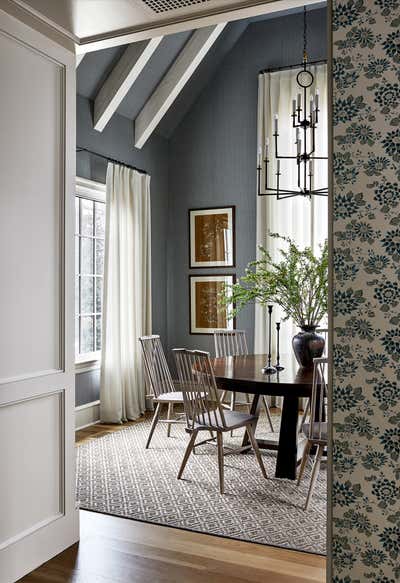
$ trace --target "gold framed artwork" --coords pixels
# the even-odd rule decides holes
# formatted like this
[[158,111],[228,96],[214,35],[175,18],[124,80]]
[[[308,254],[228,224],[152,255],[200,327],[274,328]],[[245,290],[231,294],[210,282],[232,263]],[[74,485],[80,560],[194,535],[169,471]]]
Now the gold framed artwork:
[[220,329],[235,329],[235,319],[229,319],[228,315],[232,308],[231,304],[225,307],[220,306],[220,295],[226,285],[231,286],[235,281],[235,275],[200,275],[202,276],[189,275],[190,299],[190,334],[213,334],[214,331]]
[[235,206],[229,206],[227,207],[221,207],[202,209],[189,209],[189,224],[190,268],[231,267],[235,265]]

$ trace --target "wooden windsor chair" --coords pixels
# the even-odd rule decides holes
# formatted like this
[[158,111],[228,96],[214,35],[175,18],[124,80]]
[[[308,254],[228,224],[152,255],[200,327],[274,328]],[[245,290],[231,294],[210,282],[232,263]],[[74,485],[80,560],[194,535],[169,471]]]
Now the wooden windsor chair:
[[[310,399],[307,398],[306,403],[300,424],[299,431],[299,433],[302,433],[305,424],[309,415],[310,411]],[[328,352],[328,335],[329,331],[328,328],[318,328],[317,327],[316,332],[321,334],[324,338],[325,342],[324,349],[322,357],[323,357],[327,356]]]
[[[248,355],[248,349],[246,336],[246,332],[243,330],[216,330],[214,333],[214,341],[216,357],[240,356],[244,356]],[[231,410],[235,410],[236,405],[246,405],[250,413],[250,407],[251,407],[249,395],[245,394],[246,401],[237,401],[237,397],[234,391],[231,392],[230,401],[228,405],[224,404],[225,399],[228,392],[227,390],[222,392],[221,398],[221,402],[226,406]],[[270,410],[266,397],[262,395],[262,402],[265,409],[269,425],[272,433],[274,430]]]
[[306,511],[309,507],[319,472],[322,456],[328,444],[327,402],[328,396],[328,389],[326,381],[326,369],[328,361],[326,357],[314,358],[314,365],[310,411],[310,417],[309,422],[305,423],[303,427],[303,432],[307,440],[305,447],[299,472],[297,484],[300,484],[312,447],[316,448],[309,489],[304,508]]
[[[184,423],[184,420],[174,417],[174,405],[183,405],[183,396],[178,381],[173,380],[169,369],[159,335],[142,336],[139,339],[142,349],[146,376],[152,394],[146,396],[152,398],[156,406],[152,421],[150,430],[145,448],[149,448],[152,437],[156,426],[158,422],[167,424],[167,437],[170,437],[171,425],[178,423]],[[167,419],[159,419],[163,406],[167,407]]]
[[217,387],[209,353],[201,351],[193,351],[185,349],[173,349],[179,378],[183,390],[184,406],[186,417],[186,431],[191,434],[178,475],[180,480],[191,453],[194,449],[197,436],[201,431],[216,432],[218,459],[220,494],[224,494],[224,457],[223,434],[234,429],[245,427],[263,476],[267,478],[262,458],[252,428],[252,424],[255,420],[255,416],[243,412],[227,410],[222,405]]

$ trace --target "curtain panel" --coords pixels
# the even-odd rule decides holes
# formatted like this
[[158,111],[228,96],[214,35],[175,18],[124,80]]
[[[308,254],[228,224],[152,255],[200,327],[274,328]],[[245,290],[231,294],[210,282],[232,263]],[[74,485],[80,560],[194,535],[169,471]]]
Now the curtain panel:
[[[293,238],[300,246],[310,246],[316,251],[318,247],[328,236],[328,197],[314,196],[310,199],[299,196],[278,201],[275,196],[257,196],[257,243],[256,258],[260,258],[259,245],[265,247],[271,254],[274,260],[280,259],[279,249],[285,245],[282,241],[268,237],[268,231]],[[269,182],[268,186],[275,187],[276,160],[274,158],[275,150],[273,134],[274,115],[278,114],[279,124],[278,155],[296,155],[295,130],[292,126],[292,102],[300,90],[295,79],[300,68],[259,74],[258,101],[258,146],[264,150],[267,137],[270,144]],[[320,109],[319,124],[316,134],[316,150],[315,155],[328,156],[327,95],[327,65],[309,66],[314,76],[314,83],[310,90],[314,95],[317,88],[320,93]],[[255,306],[255,353],[267,353],[267,318],[266,309],[259,305]],[[293,335],[299,330],[292,321],[282,322],[280,350],[282,366],[294,357],[291,344]],[[281,160],[281,188],[297,189],[297,168],[295,160]],[[314,188],[320,188],[328,184],[328,165],[327,160],[315,161],[315,171]],[[282,321],[284,314],[278,306],[274,306],[273,317],[273,330],[277,321]],[[273,342],[273,363],[276,357],[276,348]],[[261,185],[265,182],[264,169],[261,178]]]
[[107,170],[106,191],[106,227],[103,304],[103,318],[100,405],[101,418],[102,422],[119,423],[137,418],[145,412],[145,383],[138,337],[151,333],[151,220],[150,197],[150,177],[123,166],[109,163]]

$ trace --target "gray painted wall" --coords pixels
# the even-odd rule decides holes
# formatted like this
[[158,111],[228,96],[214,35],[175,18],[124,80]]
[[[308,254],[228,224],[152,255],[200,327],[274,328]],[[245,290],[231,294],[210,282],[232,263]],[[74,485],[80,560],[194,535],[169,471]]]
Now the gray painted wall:
[[[295,14],[277,19],[252,23],[221,64],[217,72],[172,136],[169,151],[169,201],[168,260],[168,347],[183,346],[213,351],[213,343],[211,335],[189,335],[189,307],[188,274],[210,274],[213,270],[189,270],[188,253],[188,208],[236,204],[236,269],[214,270],[218,273],[235,273],[242,276],[247,263],[255,257],[256,239],[256,176],[255,169],[257,145],[257,73],[261,69],[297,63],[302,60],[302,37],[303,33],[302,14]],[[310,11],[308,19],[310,60],[326,59],[326,9]],[[237,327],[247,330],[251,351],[253,346],[254,324],[254,308],[246,308],[238,318]]]
[[[141,151],[133,147],[133,124],[131,120],[119,115],[115,115],[102,133],[93,130],[91,103],[88,99],[78,96],[77,101],[77,145],[125,162],[146,170],[151,176],[152,251],[152,293],[153,327],[163,338],[167,339],[167,252],[166,248],[168,217],[168,141],[154,134]],[[85,404],[99,398],[99,371],[77,374],[76,385],[76,405]],[[82,152],[77,154],[77,175],[105,183],[107,161]]]

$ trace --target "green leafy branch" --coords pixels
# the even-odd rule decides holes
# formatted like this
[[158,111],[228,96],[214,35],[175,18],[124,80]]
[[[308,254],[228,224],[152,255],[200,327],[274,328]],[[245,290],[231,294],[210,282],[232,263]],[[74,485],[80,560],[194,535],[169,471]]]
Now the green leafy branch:
[[287,244],[287,249],[278,249],[281,257],[279,261],[273,261],[269,252],[263,246],[259,247],[261,258],[248,264],[244,276],[234,285],[226,286],[220,302],[230,310],[229,317],[235,317],[247,304],[256,302],[262,305],[277,304],[282,308],[285,314],[284,320],[291,318],[299,326],[316,326],[327,313],[328,289],[328,245],[326,240],[320,247],[320,256],[316,256],[309,246],[301,250],[293,240],[275,233],[268,233],[271,237],[280,239]]

